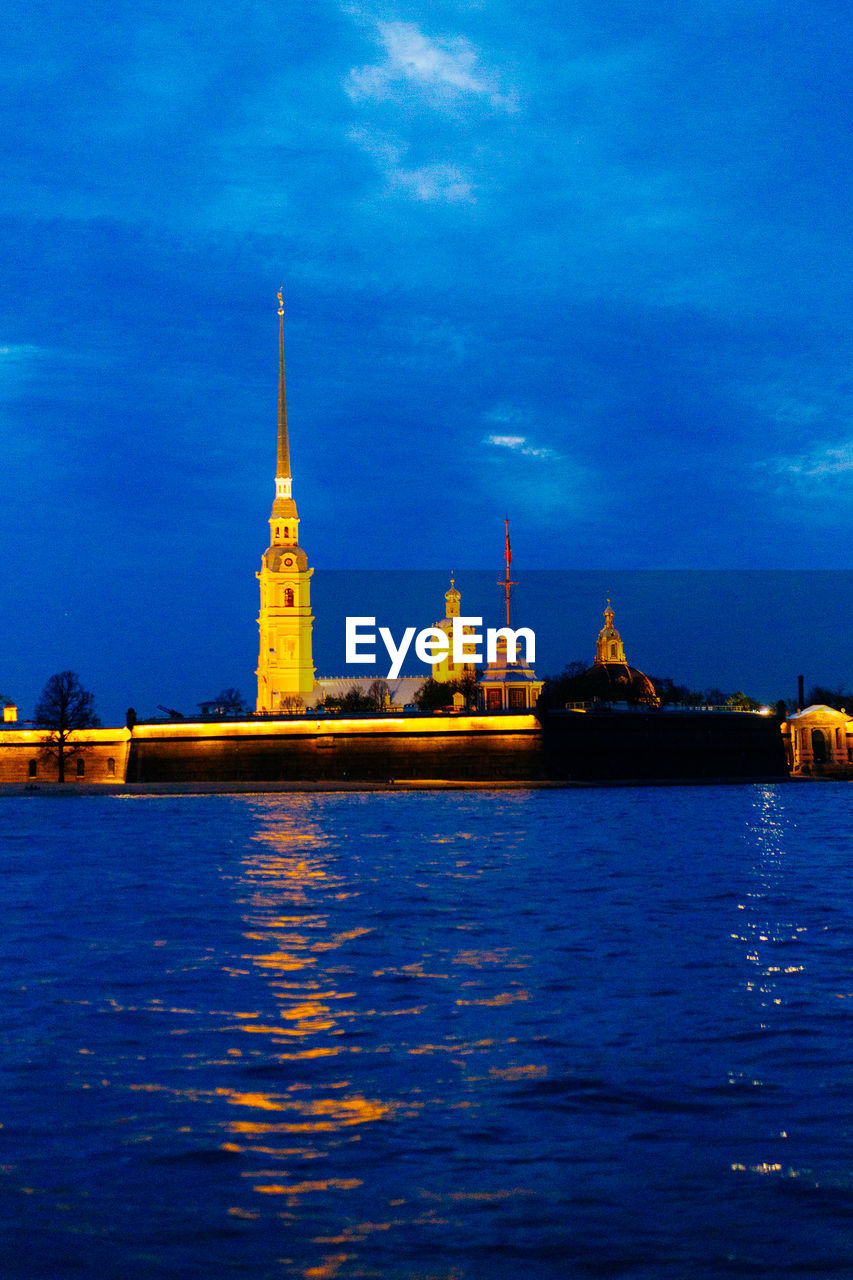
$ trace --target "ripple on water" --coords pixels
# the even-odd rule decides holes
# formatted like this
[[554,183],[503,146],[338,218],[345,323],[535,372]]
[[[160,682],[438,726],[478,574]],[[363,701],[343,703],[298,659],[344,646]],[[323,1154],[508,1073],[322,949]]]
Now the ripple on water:
[[851,793],[842,788],[744,787],[537,792],[174,798],[127,803],[101,796],[67,809],[46,799],[7,801],[0,977],[4,1001],[0,1254],[5,1276],[220,1276],[488,1280],[626,1276],[636,1280],[715,1280],[727,1274],[850,1274],[849,1042],[851,867],[837,829],[850,830]]

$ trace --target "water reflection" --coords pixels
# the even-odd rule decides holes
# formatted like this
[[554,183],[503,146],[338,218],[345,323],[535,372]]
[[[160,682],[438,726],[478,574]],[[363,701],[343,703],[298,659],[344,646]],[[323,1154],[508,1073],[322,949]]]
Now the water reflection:
[[[492,868],[501,866],[518,839],[508,837],[503,850],[487,824],[481,834],[444,829],[413,838],[411,830],[338,821],[324,830],[318,816],[324,806],[291,797],[255,801],[257,829],[241,857],[238,896],[246,947],[242,959],[264,985],[268,997],[259,1011],[233,1019],[234,1053],[245,1063],[246,1088],[217,1091],[239,1114],[226,1121],[226,1146],[254,1164],[241,1175],[257,1202],[242,1205],[245,1213],[264,1213],[263,1202],[278,1199],[293,1225],[323,1199],[340,1197],[341,1229],[316,1233],[316,1247],[343,1246],[356,1252],[328,1253],[304,1266],[304,1277],[349,1273],[360,1242],[406,1229],[441,1230],[449,1206],[511,1204],[524,1192],[487,1179],[486,1185],[394,1197],[385,1167],[394,1152],[437,1148],[452,1142],[456,1124],[485,1133],[488,1121],[479,1118],[494,1090],[515,1088],[544,1080],[548,1067],[515,1049],[514,1009],[531,999],[524,973],[531,959],[509,941],[503,925],[483,927],[478,916],[488,911],[489,896],[474,900],[474,918],[459,913],[455,885],[475,886]],[[363,1210],[378,1203],[387,1211],[378,1218]],[[355,819],[360,817],[358,799],[351,799]]]
[[629,1275],[710,1280],[737,1269],[809,1280],[817,1270],[849,1270],[849,1039],[851,870],[846,848],[853,790],[794,787],[545,792],[522,800],[503,795],[224,797],[133,804],[133,827],[91,798],[100,826],[62,828],[42,801],[34,855],[4,881],[6,931],[0,937],[5,1006],[1,1270],[13,1280],[35,1275],[262,1275],[283,1280],[434,1277]]
[[[784,1000],[793,998],[796,987],[781,980],[804,972],[804,966],[797,958],[795,945],[807,934],[807,926],[790,917],[791,896],[786,887],[786,845],[789,821],[780,787],[768,787],[758,789],[747,827],[747,842],[754,856],[751,885],[738,907],[744,914],[742,931],[732,935],[746,945],[745,959],[754,971],[745,984],[747,991],[755,994],[762,1009],[782,1005]],[[779,909],[785,910],[780,918]]]

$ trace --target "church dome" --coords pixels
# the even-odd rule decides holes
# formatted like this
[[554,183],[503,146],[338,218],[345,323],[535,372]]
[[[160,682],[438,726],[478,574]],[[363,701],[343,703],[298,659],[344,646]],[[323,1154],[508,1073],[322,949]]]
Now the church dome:
[[613,662],[597,663],[575,678],[572,685],[572,700],[577,701],[623,702],[633,704],[657,706],[659,701],[652,682],[644,673],[624,663]]
[[574,679],[572,686],[572,699],[578,701],[623,702],[634,705],[659,706],[659,700],[652,682],[643,672],[628,665],[620,633],[613,625],[614,613],[609,598],[604,613],[605,625],[599,633],[594,664]]

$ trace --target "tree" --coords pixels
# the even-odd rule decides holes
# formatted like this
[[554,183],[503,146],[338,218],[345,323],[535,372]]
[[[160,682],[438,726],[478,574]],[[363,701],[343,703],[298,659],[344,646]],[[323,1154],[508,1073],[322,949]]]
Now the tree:
[[374,698],[367,693],[362,692],[361,688],[354,682],[340,700],[340,708],[343,712],[350,713],[372,712],[377,708]]
[[418,709],[422,711],[431,711],[447,709],[453,706],[454,682],[441,682],[429,677],[414,695],[414,700]]
[[[374,696],[369,693],[363,693],[361,689],[357,684],[353,683],[344,695],[328,695],[320,705],[325,711],[349,713],[371,712],[376,710],[377,704]],[[374,685],[379,684],[378,680]]]
[[677,684],[669,677],[660,677],[652,676],[651,679],[658,697],[662,706],[692,706],[701,705],[704,700],[704,696],[701,691],[692,690],[688,686]]
[[35,723],[49,731],[44,740],[41,750],[42,757],[57,759],[59,782],[65,782],[65,762],[82,751],[82,745],[74,736],[79,730],[100,726],[100,721],[95,713],[93,693],[83,689],[76,672],[68,670],[52,675],[43,689],[34,712]]
[[249,709],[239,689],[230,687],[221,691],[213,701],[220,713],[224,715],[237,715],[247,713]]
[[843,688],[833,689],[819,685],[811,688],[806,701],[806,705],[825,705],[838,710],[846,710],[853,707],[853,693],[846,692]]
[[587,669],[587,665],[578,659],[567,664],[559,675],[546,677],[537,705],[539,711],[564,708],[569,703],[579,700],[580,687],[579,678]]
[[386,680],[380,678],[373,681],[369,687],[367,693],[377,711],[384,711],[390,708],[390,687]]
[[726,705],[736,710],[747,711],[755,711],[759,709],[761,704],[747,695],[742,691],[738,690],[729,696]]

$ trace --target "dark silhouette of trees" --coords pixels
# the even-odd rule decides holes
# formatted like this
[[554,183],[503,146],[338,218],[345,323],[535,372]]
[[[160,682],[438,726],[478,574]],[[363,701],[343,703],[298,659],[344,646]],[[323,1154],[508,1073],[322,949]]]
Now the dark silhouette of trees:
[[249,708],[238,688],[230,687],[221,691],[213,701],[219,713],[223,715],[238,715],[248,712]]
[[834,689],[818,685],[810,689],[805,705],[825,705],[838,710],[848,710],[853,708],[853,693],[847,692],[842,688]]
[[414,695],[414,703],[420,711],[433,711],[453,708],[454,703],[454,694],[463,694],[465,709],[472,709],[476,706],[477,675],[468,675],[456,680],[442,682],[429,677]]
[[390,688],[386,680],[380,678],[373,681],[369,687],[367,695],[371,700],[376,710],[381,711],[387,710],[390,706]]
[[414,694],[414,703],[420,711],[432,711],[452,708],[454,691],[451,682],[439,682],[430,676]]
[[579,678],[588,668],[587,663],[577,660],[567,664],[559,675],[546,677],[537,704],[537,710],[561,709],[570,703],[583,699]]
[[[735,709],[756,710],[761,704],[740,691],[730,695],[715,687],[702,691],[675,683],[671,677],[650,676],[661,706],[699,707],[704,706],[729,706]],[[585,681],[581,678],[588,669],[587,664],[577,661],[567,665],[559,675],[546,678],[537,706],[539,710],[564,707],[568,704],[588,700]],[[853,705],[853,695],[847,695],[848,703],[827,701],[827,705]],[[826,690],[813,690],[812,693],[831,693]],[[835,697],[844,698],[841,691]]]
[[83,688],[75,672],[68,670],[52,675],[44,687],[34,711],[34,720],[37,725],[48,730],[40,751],[43,757],[57,760],[59,781],[64,783],[66,761],[79,754],[84,748],[75,735],[79,730],[101,726],[95,711],[93,694]]
[[368,713],[383,709],[388,688],[387,683],[382,680],[376,680],[371,685],[367,693],[363,692],[357,684],[353,683],[344,695],[338,696],[330,695],[325,698],[321,705],[323,709],[334,712],[355,713]]

